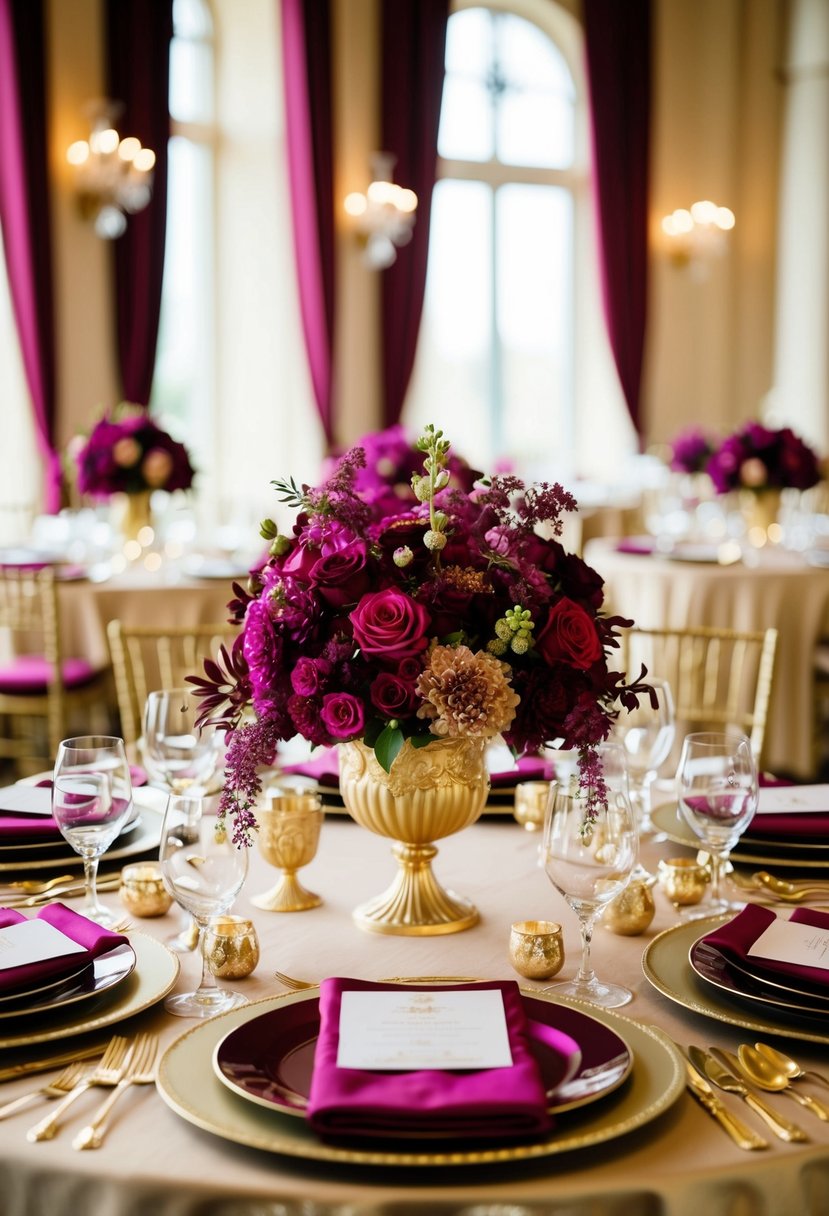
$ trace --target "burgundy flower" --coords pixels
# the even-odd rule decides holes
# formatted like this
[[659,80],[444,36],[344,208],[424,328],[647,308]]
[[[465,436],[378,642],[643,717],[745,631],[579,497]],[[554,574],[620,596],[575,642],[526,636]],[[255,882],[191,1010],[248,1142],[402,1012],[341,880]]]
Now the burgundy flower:
[[323,697],[320,718],[333,740],[338,741],[354,739],[360,736],[365,726],[365,716],[362,702],[356,697],[346,692],[329,693]]
[[320,556],[312,566],[309,572],[309,580],[317,589],[322,597],[333,607],[338,607],[348,603],[355,603],[366,590],[369,584],[368,563],[368,550],[364,541],[355,541],[349,548]]
[[587,668],[602,657],[602,648],[592,619],[585,609],[567,597],[562,597],[550,610],[546,621],[535,639],[537,650],[548,664],[563,661],[579,668]]
[[189,488],[192,484],[194,473],[186,448],[155,423],[143,406],[124,403],[98,421],[86,442],[77,450],[79,492],[98,498],[107,498],[116,492],[135,493],[158,488],[170,491]]
[[374,680],[370,687],[371,702],[380,713],[389,718],[406,718],[414,713],[419,702],[414,683],[406,681],[397,674],[382,671]]
[[427,610],[407,594],[394,587],[364,595],[350,616],[355,639],[365,655],[378,656],[387,661],[405,657],[423,650],[427,647],[426,633],[430,620]]
[[332,671],[332,664],[321,658],[302,657],[298,661],[291,674],[291,685],[295,692],[302,697],[313,697],[323,689]]

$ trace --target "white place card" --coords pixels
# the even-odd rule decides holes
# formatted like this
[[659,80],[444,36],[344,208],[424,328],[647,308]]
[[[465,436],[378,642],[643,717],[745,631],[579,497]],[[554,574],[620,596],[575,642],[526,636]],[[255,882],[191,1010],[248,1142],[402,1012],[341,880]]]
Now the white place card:
[[768,813],[781,814],[786,813],[799,814],[813,812],[829,812],[829,784],[814,785],[784,786],[763,788],[759,791],[758,814]]
[[0,788],[0,815],[9,814],[31,815],[38,817],[51,817],[51,789],[46,787],[12,785]]
[[68,937],[48,922],[40,919],[30,919],[0,929],[0,971],[50,959],[85,953],[85,948]]
[[829,929],[823,929],[803,923],[778,918],[773,921],[748,950],[749,956],[821,969],[829,971]]
[[377,1071],[409,1071],[423,1069],[454,1070],[504,1068],[513,1065],[501,991],[489,989],[477,991],[346,991],[342,994],[337,1064],[341,1067]]

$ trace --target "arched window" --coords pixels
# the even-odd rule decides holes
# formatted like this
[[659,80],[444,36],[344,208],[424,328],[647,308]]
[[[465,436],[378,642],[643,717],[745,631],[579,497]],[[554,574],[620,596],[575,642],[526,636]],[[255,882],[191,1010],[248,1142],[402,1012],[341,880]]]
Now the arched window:
[[434,194],[425,305],[417,361],[404,418],[414,428],[432,420],[448,428],[458,450],[484,468],[503,460],[530,476],[570,478],[597,469],[585,437],[583,401],[599,364],[607,370],[607,399],[624,430],[624,407],[610,367],[592,264],[588,166],[586,85],[581,64],[581,32],[576,22],[554,3],[542,7],[527,0],[504,3],[463,0],[448,22],[445,81],[439,137],[439,178]]

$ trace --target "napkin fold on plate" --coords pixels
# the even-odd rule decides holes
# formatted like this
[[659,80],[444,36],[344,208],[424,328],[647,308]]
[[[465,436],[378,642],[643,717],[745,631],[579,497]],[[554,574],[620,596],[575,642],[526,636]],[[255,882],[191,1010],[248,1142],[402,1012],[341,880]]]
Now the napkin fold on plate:
[[[19,791],[26,787],[12,786],[0,791],[0,843],[6,845],[34,843],[54,841],[58,843],[62,839],[59,827],[51,814],[51,795],[47,792],[33,797],[43,798],[42,814],[26,813],[15,808],[12,791]],[[4,800],[5,791],[9,790],[9,797]],[[32,796],[31,789],[26,797]]]
[[[502,994],[513,1064],[507,1068],[461,1071],[427,1069],[404,1072],[385,1072],[343,1068],[337,1065],[341,1000],[344,991],[400,991],[401,986],[334,977],[322,982],[320,996],[320,1026],[307,1111],[308,1122],[322,1137],[449,1137],[458,1139],[531,1137],[548,1132],[552,1125],[544,1082],[530,1043],[533,1033],[561,1057],[562,1081],[572,1072],[571,1065],[580,1061],[580,1050],[573,1038],[551,1027],[528,1022],[517,983],[510,981],[439,986],[441,991],[496,989]],[[428,985],[406,985],[413,991],[428,991]]]
[[[772,841],[795,842],[802,839],[807,842],[811,840],[825,842],[829,837],[829,804],[825,812],[818,810],[803,813],[793,812],[756,812],[743,834],[748,837]],[[761,774],[759,780],[760,789],[791,787],[796,788],[791,781],[775,778],[768,774]]]
[[[778,918],[773,909],[750,903],[730,921],[705,935],[701,940],[717,949],[726,959],[730,959],[759,977],[785,977],[804,990],[829,991],[829,971],[782,960],[768,959],[749,954],[750,949],[766,929]],[[793,922],[810,925],[829,932],[829,915],[810,908],[797,908],[788,919]]]
[[[65,956],[47,959],[0,971],[0,992],[5,993],[21,990],[74,973],[116,947],[128,941],[123,934],[114,933],[58,902],[39,909],[35,916],[47,922],[77,944],[84,947],[84,953],[73,953]],[[0,929],[22,922],[28,918],[14,909],[0,907]]]

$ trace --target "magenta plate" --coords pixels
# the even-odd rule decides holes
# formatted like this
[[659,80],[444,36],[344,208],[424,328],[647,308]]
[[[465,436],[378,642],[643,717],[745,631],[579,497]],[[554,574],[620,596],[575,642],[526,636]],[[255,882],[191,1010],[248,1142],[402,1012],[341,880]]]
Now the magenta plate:
[[[222,1082],[243,1098],[287,1114],[303,1117],[309,1094],[314,1055],[320,1023],[318,993],[311,993],[306,1000],[276,1008],[237,1027],[216,1045],[213,1061],[215,1072]],[[568,1034],[578,1043],[582,1053],[577,1072],[567,1079],[564,1074],[565,1061],[543,1043],[532,1041],[550,1101],[548,1108],[553,1114],[585,1105],[609,1094],[623,1083],[633,1067],[633,1054],[624,1040],[607,1026],[579,1010],[521,994],[528,1020],[542,1023]]]

